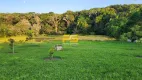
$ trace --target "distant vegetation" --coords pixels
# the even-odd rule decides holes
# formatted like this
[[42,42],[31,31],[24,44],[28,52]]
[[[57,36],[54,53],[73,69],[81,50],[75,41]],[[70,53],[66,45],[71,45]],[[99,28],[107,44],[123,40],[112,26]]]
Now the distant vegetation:
[[125,40],[129,39],[133,41],[138,40],[140,40],[142,36],[142,5],[140,4],[135,4],[130,5],[114,5],[103,8],[95,8],[88,10],[84,10],[75,12],[71,11],[68,11],[62,14],[57,14],[52,12],[40,14],[32,12],[28,13],[0,13],[0,35],[1,37],[8,36],[29,35],[31,36],[33,35],[38,36],[36,35],[45,34],[87,34],[106,35],[121,40]]

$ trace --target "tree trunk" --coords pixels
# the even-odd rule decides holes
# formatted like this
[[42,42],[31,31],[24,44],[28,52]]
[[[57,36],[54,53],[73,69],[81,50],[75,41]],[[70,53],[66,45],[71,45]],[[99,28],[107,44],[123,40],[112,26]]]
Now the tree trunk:
[[57,34],[58,30],[58,27],[56,25],[55,27],[55,31]]
[[55,31],[57,34],[58,32],[58,21],[56,21],[55,23],[54,21]]
[[70,21],[68,21],[68,20],[64,18],[63,20],[66,22],[67,26],[68,27],[70,23]]

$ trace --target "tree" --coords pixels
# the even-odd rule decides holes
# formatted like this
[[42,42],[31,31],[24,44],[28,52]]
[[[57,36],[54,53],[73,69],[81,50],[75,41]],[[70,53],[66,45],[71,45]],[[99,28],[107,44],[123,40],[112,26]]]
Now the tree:
[[123,29],[125,26],[128,20],[126,19],[128,18],[122,17],[118,17],[118,16],[115,18],[110,20],[107,24],[106,31],[108,32],[106,32],[108,36],[114,37],[118,39],[120,38],[120,34],[121,36],[124,31],[123,30]]
[[75,20],[74,13],[72,11],[68,11],[62,15],[62,17],[63,15],[62,20],[66,22],[66,27],[69,27],[70,23],[74,21]]
[[52,12],[50,12],[47,16],[47,20],[48,24],[54,27],[55,33],[58,33],[58,28],[60,17],[60,15],[56,14],[55,14]]
[[51,26],[48,24],[44,24],[46,25],[42,25],[40,30],[40,34],[52,34],[53,31]]
[[8,34],[9,30],[10,29],[8,29],[6,24],[1,24],[0,27],[0,35],[1,37],[5,37],[5,39]]
[[31,25],[28,20],[24,19],[21,20],[21,21],[17,23],[14,27],[15,27],[15,31],[17,34],[15,35],[26,35],[27,30],[30,30],[28,29],[32,26]]
[[129,38],[133,43],[135,40],[139,40],[142,36],[142,26],[135,25],[135,27],[134,25],[131,29],[131,32],[126,33],[131,35],[128,36],[128,40]]
[[124,29],[124,34],[121,36],[125,35],[125,37],[129,39],[133,42],[140,39],[142,36],[142,26],[141,28],[142,24],[142,9],[138,10],[140,11],[133,12],[129,18],[128,23],[127,21],[126,27],[122,28]]
[[75,29],[80,29],[80,32],[85,33],[87,33],[87,29],[89,25],[88,25],[87,20],[88,19],[83,17],[83,16],[80,16],[77,21],[77,28]]
[[53,47],[49,49],[49,57],[52,61],[53,58],[53,55],[55,51],[55,49]]
[[13,39],[9,39],[10,44],[9,45],[12,50],[13,55],[15,53],[14,48],[14,44],[15,40]]
[[35,16],[34,19],[36,23],[33,24],[31,28],[33,31],[35,36],[39,35],[41,27],[41,21],[39,17],[37,16]]
[[33,36],[33,31],[30,27],[29,30],[28,29],[26,35],[28,36],[27,41],[32,39],[34,35]]

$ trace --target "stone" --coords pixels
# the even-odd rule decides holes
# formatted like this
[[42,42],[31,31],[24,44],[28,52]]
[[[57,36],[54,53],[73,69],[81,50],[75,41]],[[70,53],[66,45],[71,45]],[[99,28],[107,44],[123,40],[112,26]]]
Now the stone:
[[127,42],[133,42],[129,39],[127,39]]
[[61,45],[56,45],[55,48],[55,50],[59,51],[63,50],[63,46]]

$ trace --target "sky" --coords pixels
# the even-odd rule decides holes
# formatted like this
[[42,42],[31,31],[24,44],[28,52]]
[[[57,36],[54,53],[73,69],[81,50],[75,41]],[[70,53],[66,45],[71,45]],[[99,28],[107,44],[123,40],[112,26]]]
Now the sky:
[[86,9],[96,8],[105,7],[110,5],[121,4],[142,4],[142,0],[0,0],[0,13],[15,13],[13,12],[22,13],[30,12],[43,13],[53,12],[58,13],[63,13],[67,11],[68,10],[74,11],[78,11]]

